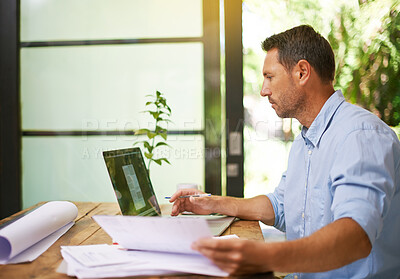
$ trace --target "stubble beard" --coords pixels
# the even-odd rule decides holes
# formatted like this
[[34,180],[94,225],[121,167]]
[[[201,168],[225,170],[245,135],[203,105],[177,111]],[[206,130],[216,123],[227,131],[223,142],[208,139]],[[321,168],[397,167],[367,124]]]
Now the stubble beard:
[[[295,89],[294,84],[292,84],[292,86],[282,95],[283,97],[280,101],[280,106],[277,105],[277,106],[276,112],[279,117],[284,118],[295,118],[297,119],[300,115],[304,113],[306,109],[304,96],[301,91]],[[279,112],[277,109],[278,109],[281,108]]]

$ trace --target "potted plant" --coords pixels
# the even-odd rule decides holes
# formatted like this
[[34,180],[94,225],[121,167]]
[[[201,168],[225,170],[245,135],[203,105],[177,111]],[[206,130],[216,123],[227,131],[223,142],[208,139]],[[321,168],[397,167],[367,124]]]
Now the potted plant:
[[170,164],[169,160],[163,157],[155,158],[155,150],[162,146],[166,146],[171,147],[166,143],[167,137],[167,125],[171,122],[169,119],[171,115],[171,108],[167,104],[166,99],[163,93],[156,91],[155,95],[147,95],[145,96],[151,99],[145,103],[146,109],[143,113],[148,113],[154,119],[155,123],[153,130],[147,129],[140,129],[135,132],[135,135],[146,135],[148,139],[144,140],[135,142],[134,145],[143,144],[144,152],[145,157],[148,159],[147,170],[150,173],[150,166],[152,162],[153,162],[161,166],[163,162]]

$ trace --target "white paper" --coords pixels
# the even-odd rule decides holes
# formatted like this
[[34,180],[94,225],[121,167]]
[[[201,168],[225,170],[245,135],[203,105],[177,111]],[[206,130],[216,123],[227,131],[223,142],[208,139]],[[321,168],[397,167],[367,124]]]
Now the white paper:
[[196,251],[191,249],[191,244],[195,241],[201,238],[212,237],[212,235],[205,219],[197,218],[169,218],[155,217],[133,216],[93,216],[93,218],[111,237],[116,242],[123,247],[129,249],[168,252],[174,252],[192,254],[200,254]]
[[17,220],[4,228],[0,230],[0,264],[15,263],[19,263],[33,260],[46,250],[63,234],[73,225],[73,221],[76,217],[78,213],[78,209],[73,203],[65,201],[52,201],[41,206],[32,212]]
[[63,246],[61,247],[63,254],[66,253],[70,255],[83,266],[90,267],[103,266],[107,265],[118,264],[136,261],[141,262],[137,257],[132,256],[128,253],[125,253],[125,251],[109,245],[105,244],[98,245],[92,245],[70,246]]
[[72,221],[55,232],[46,237],[22,252],[17,255],[8,261],[7,264],[15,264],[25,262],[30,262],[34,260],[42,254],[64,234],[75,224]]
[[[87,267],[81,264],[75,257],[76,253],[79,258],[81,255],[80,246],[69,246],[69,251],[68,254],[62,246],[61,253],[64,259],[57,270],[58,272],[65,273],[70,276],[75,276],[79,278],[96,278],[119,277],[146,275],[160,275],[176,273],[177,272],[173,272],[155,268],[151,266],[149,260],[132,260],[141,255],[128,255],[133,253],[127,253],[127,257],[133,261],[124,262],[126,263],[114,264],[108,263],[103,265],[103,266]],[[92,253],[96,249],[99,256],[97,257],[107,257],[100,254],[108,253],[110,249],[119,249],[115,247],[107,245],[93,245]]]
[[[74,246],[62,247],[61,252],[67,265],[67,274],[71,276],[76,276],[79,278],[99,278],[150,275],[156,275],[179,274],[184,273],[201,274],[213,276],[226,276],[229,274],[221,270],[205,257],[199,254],[188,254],[125,250],[120,250],[114,245],[93,245],[89,246]],[[82,255],[86,249],[86,253],[91,253],[92,258],[96,252],[95,258],[101,258],[102,266],[89,267],[82,264]],[[116,261],[110,258],[106,253],[118,254],[121,263],[117,264],[111,264]],[[122,263],[124,257],[127,261]],[[108,263],[105,259],[109,259]]]
[[232,234],[230,235],[219,236],[213,237],[216,239],[239,239],[239,238],[236,234]]

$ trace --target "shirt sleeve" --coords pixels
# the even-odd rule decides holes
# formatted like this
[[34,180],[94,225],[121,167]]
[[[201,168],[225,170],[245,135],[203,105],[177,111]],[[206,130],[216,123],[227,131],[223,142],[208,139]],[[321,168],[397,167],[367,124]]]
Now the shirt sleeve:
[[286,176],[286,172],[283,172],[281,180],[278,186],[273,193],[267,194],[267,196],[270,200],[274,210],[275,216],[274,226],[278,229],[283,232],[286,232],[285,218],[284,213],[284,193]]
[[398,147],[396,140],[390,133],[373,130],[358,130],[350,133],[338,149],[331,173],[333,200],[331,208],[334,220],[336,220],[346,217],[352,218],[362,227],[369,237],[371,244],[378,238],[383,226],[383,220],[390,206],[390,203],[395,191],[395,175],[396,171],[394,149]]

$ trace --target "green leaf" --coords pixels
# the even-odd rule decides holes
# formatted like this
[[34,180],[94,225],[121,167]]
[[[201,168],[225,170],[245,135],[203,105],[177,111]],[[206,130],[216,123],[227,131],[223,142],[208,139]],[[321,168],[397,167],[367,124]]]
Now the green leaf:
[[165,158],[161,158],[157,159],[150,159],[159,165],[162,165],[162,162],[167,162],[165,163],[172,164]]
[[169,164],[172,164],[169,162],[170,161],[165,158],[160,158],[160,160],[164,161]]
[[136,131],[135,130],[135,135],[139,135],[146,134],[151,131],[148,129],[140,129]]
[[164,146],[166,146],[170,147],[170,145],[164,142],[161,142],[157,143],[155,147]]
[[153,161],[159,165],[161,165],[162,162],[161,159],[152,159]]
[[166,129],[159,126],[156,126],[156,128],[155,132],[158,134],[162,133],[166,133]]
[[145,111],[141,111],[141,113],[147,113],[145,112],[152,114],[150,113],[155,113],[158,111],[147,110],[143,110]]
[[157,119],[160,115],[162,113],[158,112],[148,112],[154,117],[152,118]]
[[167,140],[167,133],[160,133],[159,135],[165,140]]
[[145,152],[145,157],[152,160],[155,160],[151,158],[154,156],[153,155],[152,153]]
[[164,119],[160,117],[155,120],[159,122],[163,122],[174,123],[172,121],[168,119]]
[[133,144],[134,146],[140,144],[144,144],[148,142],[146,141],[137,141]]
[[143,142],[145,148],[147,149],[149,153],[152,153],[155,147],[152,146],[146,141]]
[[151,147],[149,143],[147,141],[143,141],[144,147],[148,148],[147,149]]
[[167,114],[166,115],[170,116],[171,114],[169,111],[164,108],[159,111],[163,114]]
[[156,135],[157,137],[157,134],[153,132],[149,131],[148,133],[147,131],[147,136],[149,139],[153,139]]

